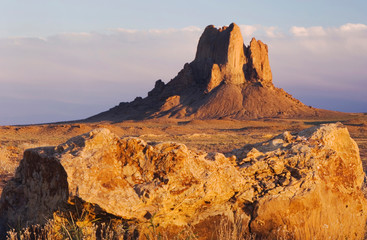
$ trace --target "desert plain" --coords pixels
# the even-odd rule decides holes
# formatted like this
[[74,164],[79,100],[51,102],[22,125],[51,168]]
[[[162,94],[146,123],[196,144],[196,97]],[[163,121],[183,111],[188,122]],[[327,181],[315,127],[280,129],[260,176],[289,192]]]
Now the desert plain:
[[286,131],[293,133],[321,124],[341,122],[348,130],[351,136],[356,142],[359,148],[364,171],[367,171],[367,114],[350,114],[349,116],[338,119],[275,119],[237,120],[230,119],[212,120],[154,119],[149,120],[135,121],[130,120],[117,123],[108,122],[86,123],[57,123],[33,125],[11,126],[0,126],[0,176],[1,180],[0,187],[0,192],[9,180],[13,177],[25,150],[31,148],[50,146],[56,146],[63,143],[71,138],[85,133],[98,128],[106,128],[110,130],[121,138],[130,137],[138,137],[153,145],[162,142],[172,142],[183,143],[190,149],[198,151],[228,153],[235,149],[241,148],[249,144],[253,144],[269,140]]
[[207,27],[200,39],[195,60],[186,64],[176,77],[166,84],[159,79],[146,98],[139,97],[129,103],[122,103],[106,111],[79,121],[15,126],[0,126],[0,237],[28,239],[270,239],[360,239],[364,237],[367,214],[366,183],[367,159],[367,113],[344,113],[314,108],[304,104],[283,90],[273,86],[267,45],[253,38],[249,46],[244,45],[239,27],[233,23],[228,27],[216,28],[212,25]]
[[140,121],[126,121],[119,123],[100,122],[96,123],[56,123],[33,125],[7,126],[0,126],[0,153],[1,159],[0,166],[1,186],[4,186],[7,180],[13,176],[25,149],[46,146],[56,146],[75,136],[88,132],[96,128],[107,128],[122,138],[127,137],[138,137],[143,139],[148,142],[164,142],[168,141],[182,143],[193,149],[209,152],[217,152],[226,153],[249,144],[252,144],[268,140],[286,131],[297,132],[310,127],[325,123],[330,123],[341,122],[347,127],[351,136],[357,143],[360,151],[361,159],[365,171],[367,171],[367,114],[350,114],[349,117],[338,119],[272,119],[250,120],[245,121],[229,119],[217,120],[193,120],[171,119],[156,119]]

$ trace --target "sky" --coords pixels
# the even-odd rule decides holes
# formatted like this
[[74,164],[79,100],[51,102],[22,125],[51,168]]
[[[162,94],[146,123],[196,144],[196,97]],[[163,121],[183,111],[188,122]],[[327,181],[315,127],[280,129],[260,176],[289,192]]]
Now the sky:
[[333,110],[351,112],[367,112],[367,13],[367,1],[323,0],[308,0],[216,1],[191,0],[181,1],[164,0],[158,1],[77,0],[0,0],[0,125],[28,124],[81,119],[109,109],[122,102],[131,101],[137,96],[145,97],[153,87],[156,80],[161,79],[166,82],[175,77],[185,63],[193,60],[200,35],[206,26],[212,24],[220,27],[234,22],[240,26],[246,46],[253,36],[269,45],[269,58],[275,86],[282,88],[307,105]]

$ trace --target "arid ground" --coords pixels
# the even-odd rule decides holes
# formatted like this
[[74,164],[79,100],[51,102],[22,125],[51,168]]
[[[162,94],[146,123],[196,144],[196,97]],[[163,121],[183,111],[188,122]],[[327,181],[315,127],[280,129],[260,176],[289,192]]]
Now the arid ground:
[[70,138],[87,132],[93,129],[103,127],[107,128],[121,137],[126,137],[130,136],[139,137],[149,142],[157,142],[172,141],[186,144],[189,148],[211,152],[220,152],[225,153],[248,144],[265,141],[285,131],[296,132],[314,125],[339,121],[346,125],[353,139],[357,142],[365,172],[367,169],[367,115],[358,114],[342,119],[306,119],[266,119],[249,121],[227,120],[186,120],[162,119],[139,121],[127,121],[112,124],[107,122],[103,123],[63,124],[53,124],[22,126],[0,126],[0,192],[8,179],[12,177],[25,149],[43,146],[55,146],[66,141]]

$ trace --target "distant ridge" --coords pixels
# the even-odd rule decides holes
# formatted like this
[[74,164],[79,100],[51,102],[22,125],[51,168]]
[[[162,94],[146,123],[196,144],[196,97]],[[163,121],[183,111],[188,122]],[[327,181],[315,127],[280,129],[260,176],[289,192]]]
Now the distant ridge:
[[166,84],[160,80],[156,81],[155,86],[148,94],[146,98],[137,97],[133,102],[123,102],[107,111],[98,114],[84,120],[87,121],[112,121],[137,120],[166,117],[172,118],[209,119],[229,118],[234,119],[251,119],[280,117],[281,118],[304,118],[338,116],[343,115],[343,113],[319,109],[307,106],[293,97],[282,89],[274,87],[272,80],[272,74],[269,62],[267,45],[253,38],[247,48],[244,44],[240,28],[233,22],[228,27],[216,28],[212,25],[206,27],[199,41],[195,58],[191,63],[186,63],[178,75]]

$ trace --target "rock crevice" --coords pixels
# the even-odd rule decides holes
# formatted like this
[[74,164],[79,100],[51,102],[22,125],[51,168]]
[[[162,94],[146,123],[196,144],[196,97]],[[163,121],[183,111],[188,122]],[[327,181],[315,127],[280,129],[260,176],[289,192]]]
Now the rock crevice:
[[347,129],[340,124],[329,124],[304,130],[296,135],[286,132],[268,141],[237,149],[226,156],[220,153],[195,152],[182,144],[168,142],[151,145],[138,138],[127,138],[121,139],[106,129],[98,129],[74,138],[56,147],[30,149],[26,151],[14,179],[7,184],[2,193],[0,204],[1,221],[13,226],[17,225],[42,224],[64,203],[70,198],[77,197],[83,201],[97,205],[106,212],[125,219],[133,219],[144,223],[150,216],[155,216],[154,221],[167,231],[179,230],[186,225],[193,226],[194,231],[205,235],[206,229],[218,227],[214,220],[224,218],[233,223],[240,221],[242,226],[249,226],[244,230],[261,238],[275,238],[304,239],[304,236],[325,236],[335,239],[341,238],[359,239],[363,237],[367,213],[367,202],[361,189],[364,179],[364,175],[357,145],[350,137]]

